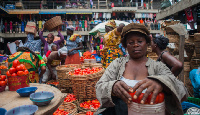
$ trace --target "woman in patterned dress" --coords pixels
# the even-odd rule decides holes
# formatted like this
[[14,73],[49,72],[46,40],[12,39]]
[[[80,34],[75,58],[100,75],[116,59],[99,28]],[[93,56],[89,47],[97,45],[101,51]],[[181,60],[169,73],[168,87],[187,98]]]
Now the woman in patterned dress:
[[102,63],[104,68],[107,68],[114,59],[115,61],[115,59],[120,57],[123,56],[123,53],[119,47],[120,42],[121,38],[121,34],[122,30],[125,25],[122,22],[116,29],[116,24],[114,20],[110,20],[106,25],[105,28],[106,34],[104,36],[103,42],[104,46],[103,50],[101,50],[102,61],[100,62]]

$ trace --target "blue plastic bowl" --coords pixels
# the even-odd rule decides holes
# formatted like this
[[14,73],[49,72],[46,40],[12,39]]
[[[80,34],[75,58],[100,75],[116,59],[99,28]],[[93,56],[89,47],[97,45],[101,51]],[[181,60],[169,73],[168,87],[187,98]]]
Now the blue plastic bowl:
[[26,97],[30,96],[30,94],[34,93],[37,89],[37,87],[24,87],[26,88],[21,88],[16,91],[21,97]]
[[42,106],[48,105],[54,97],[54,93],[45,91],[41,91],[41,92],[32,93],[30,96],[30,99],[35,105]]
[[0,115],[5,115],[7,111],[6,109],[2,108],[0,108]]
[[5,115],[34,115],[34,113],[38,110],[38,106],[34,105],[23,105],[12,109],[8,111]]

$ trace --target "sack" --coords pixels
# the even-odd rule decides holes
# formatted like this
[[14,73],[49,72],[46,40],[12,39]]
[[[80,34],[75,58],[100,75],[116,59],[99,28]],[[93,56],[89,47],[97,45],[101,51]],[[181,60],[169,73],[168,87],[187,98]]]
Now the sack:
[[171,2],[168,0],[164,0],[161,4],[161,9],[164,9],[170,6],[171,6]]

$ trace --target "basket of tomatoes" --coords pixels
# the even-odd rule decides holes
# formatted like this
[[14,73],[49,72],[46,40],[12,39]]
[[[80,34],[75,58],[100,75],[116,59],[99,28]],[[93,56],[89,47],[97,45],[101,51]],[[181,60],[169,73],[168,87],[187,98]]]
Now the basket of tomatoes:
[[[0,92],[6,91],[5,90],[7,83],[8,80],[6,79],[6,75],[0,75]],[[1,74],[1,73],[0,72],[0,74]]]
[[85,111],[87,112],[82,112],[75,114],[78,115],[94,115],[94,112],[90,111]]
[[95,87],[95,86],[97,82],[103,74],[104,72],[104,68],[86,68],[84,69],[78,68],[74,70],[67,73],[69,76],[70,81],[71,79],[73,94],[79,99],[96,99],[96,93],[93,92],[96,92]]
[[6,74],[8,78],[8,86],[10,91],[15,91],[20,88],[27,87],[29,87],[29,72],[23,64],[19,64],[21,63],[17,60],[14,60],[12,64],[12,66],[6,73]]
[[63,110],[60,110],[59,108],[52,114],[55,115],[68,115],[69,113]]
[[8,70],[8,69],[5,65],[1,65],[0,67],[1,75],[6,75],[6,73]]
[[74,68],[79,68],[83,67],[79,64],[67,64],[69,65],[64,65],[58,66],[56,67],[58,79],[59,85],[57,86],[61,89],[71,88],[69,87],[71,87],[71,83],[69,78],[68,75],[65,74],[70,71],[76,69]]
[[77,105],[78,103],[77,99],[76,99],[75,95],[71,94],[68,94],[65,98],[63,103],[67,103],[71,102]]
[[97,111],[97,110],[100,106],[100,102],[96,99],[94,100],[90,101],[92,100],[84,101],[82,101],[79,105],[78,107],[79,111],[84,112],[89,111],[93,112]]

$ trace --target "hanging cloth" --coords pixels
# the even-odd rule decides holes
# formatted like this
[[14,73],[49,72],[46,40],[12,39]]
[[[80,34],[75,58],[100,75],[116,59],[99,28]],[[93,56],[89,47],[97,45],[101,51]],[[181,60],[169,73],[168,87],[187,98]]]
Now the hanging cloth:
[[186,10],[185,8],[185,12],[188,22],[193,22],[194,21],[191,8],[187,8]]

